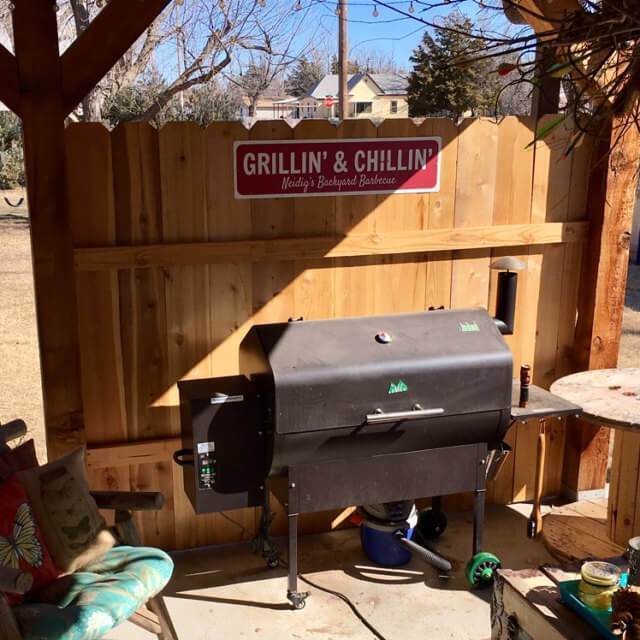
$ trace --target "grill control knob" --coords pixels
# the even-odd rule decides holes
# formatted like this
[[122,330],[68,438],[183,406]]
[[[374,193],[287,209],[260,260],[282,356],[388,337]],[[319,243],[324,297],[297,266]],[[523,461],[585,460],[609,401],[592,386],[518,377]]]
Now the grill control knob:
[[375,339],[378,343],[383,344],[388,344],[392,342],[393,338],[391,334],[385,331],[381,331],[376,334]]

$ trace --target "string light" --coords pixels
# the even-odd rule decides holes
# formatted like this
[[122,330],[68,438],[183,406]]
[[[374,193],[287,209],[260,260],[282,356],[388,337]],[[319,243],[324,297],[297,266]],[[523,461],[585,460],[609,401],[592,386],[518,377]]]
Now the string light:
[[334,13],[339,16],[341,12],[340,9],[340,5],[338,4],[336,4],[335,12]]
[[411,14],[415,13],[415,9],[414,5],[413,0],[411,0],[410,5],[408,9],[408,12]]
[[295,11],[299,11],[302,10],[303,6],[302,5],[301,0],[297,0],[296,5],[295,3],[294,9]]
[[267,0],[258,0],[258,5],[263,8],[265,7],[266,1]]
[[379,12],[377,6],[378,5],[374,3],[374,7],[372,15],[377,18],[379,16]]

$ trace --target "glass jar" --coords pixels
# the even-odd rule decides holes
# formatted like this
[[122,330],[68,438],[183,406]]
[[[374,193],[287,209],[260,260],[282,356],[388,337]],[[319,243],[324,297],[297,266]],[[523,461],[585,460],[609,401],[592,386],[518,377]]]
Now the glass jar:
[[611,606],[611,601],[613,594],[617,591],[621,575],[621,570],[615,565],[610,563],[599,561],[591,561],[583,564],[581,568],[581,579],[578,590],[580,600],[587,606],[593,609],[602,610],[608,610]]

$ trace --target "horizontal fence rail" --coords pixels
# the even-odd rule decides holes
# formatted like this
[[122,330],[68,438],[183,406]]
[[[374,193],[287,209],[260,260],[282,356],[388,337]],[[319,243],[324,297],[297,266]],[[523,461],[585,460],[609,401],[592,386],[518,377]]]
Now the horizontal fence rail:
[[504,225],[414,231],[367,235],[355,234],[343,237],[314,237],[222,242],[210,242],[110,247],[78,248],[74,250],[76,271],[83,271],[240,262],[263,262],[308,259],[338,258],[423,253],[484,248],[512,247],[584,241],[587,236],[589,226],[587,222]]

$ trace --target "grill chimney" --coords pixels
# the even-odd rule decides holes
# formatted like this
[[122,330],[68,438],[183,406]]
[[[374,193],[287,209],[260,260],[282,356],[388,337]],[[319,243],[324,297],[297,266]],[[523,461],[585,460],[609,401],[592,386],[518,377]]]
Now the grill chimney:
[[515,314],[517,290],[518,270],[522,270],[526,268],[525,264],[519,260],[513,257],[504,257],[495,261],[491,264],[491,268],[500,271],[498,275],[496,309],[496,313],[494,321],[500,332],[504,335],[512,335],[514,330]]

